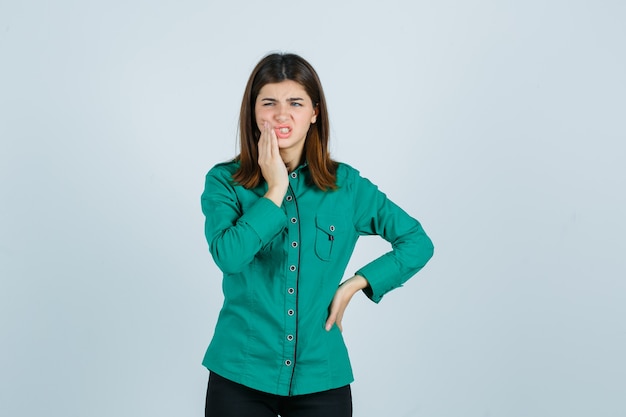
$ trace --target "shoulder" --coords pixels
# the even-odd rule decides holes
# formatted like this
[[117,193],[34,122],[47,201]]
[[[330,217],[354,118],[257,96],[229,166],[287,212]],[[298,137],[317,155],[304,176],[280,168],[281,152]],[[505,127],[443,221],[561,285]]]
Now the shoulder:
[[369,183],[370,181],[366,178],[362,176],[359,170],[352,166],[341,161],[338,165],[336,174],[337,178],[337,185],[341,188],[342,186],[346,186],[351,187],[360,183],[364,181]]
[[233,189],[236,185],[233,179],[233,175],[239,167],[239,163],[233,160],[231,161],[219,163],[213,166],[207,173],[205,177],[205,193],[218,191],[222,192],[226,189]]
[[228,178],[232,178],[232,175],[236,172],[240,165],[238,161],[232,160],[225,162],[219,163],[213,166],[207,173],[207,177]]
[[337,168],[336,174],[337,180],[337,185],[340,186],[349,182],[353,182],[355,179],[360,177],[360,173],[357,169],[352,166],[348,164],[343,162],[339,162]]

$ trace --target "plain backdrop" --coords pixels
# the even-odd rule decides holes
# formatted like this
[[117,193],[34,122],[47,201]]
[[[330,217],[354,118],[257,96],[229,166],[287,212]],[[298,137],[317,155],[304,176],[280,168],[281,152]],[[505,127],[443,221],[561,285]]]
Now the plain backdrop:
[[[436,1],[163,1],[19,1],[0,0],[0,416],[119,417],[201,417],[208,372],[200,365],[222,302],[221,275],[208,254],[199,200],[208,168],[237,154],[237,114],[246,79],[258,60],[271,50],[300,53],[318,69],[330,105],[333,156],[356,167],[422,223],[436,245],[435,257],[421,273],[376,305],[357,294],[343,324],[357,380],[353,385],[355,416],[440,417],[622,417],[626,415],[626,24],[626,3],[620,0]],[[382,240],[371,237],[360,241],[346,275],[388,249]]]

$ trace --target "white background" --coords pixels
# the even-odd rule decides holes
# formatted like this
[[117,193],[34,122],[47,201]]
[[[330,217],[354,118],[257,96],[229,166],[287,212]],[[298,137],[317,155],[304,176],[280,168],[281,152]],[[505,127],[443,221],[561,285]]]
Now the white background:
[[[199,202],[207,169],[235,155],[238,111],[246,79],[256,62],[269,51],[297,52],[314,64],[324,84],[331,114],[333,156],[356,167],[421,222],[436,244],[435,258],[422,272],[377,305],[358,294],[343,323],[357,381],[353,384],[355,416],[440,417],[623,417],[626,413],[626,220],[626,3],[618,0],[440,1],[142,1],[0,1],[0,415],[84,417],[202,416],[207,372],[200,364],[222,301],[220,276],[207,251]],[[360,242],[347,274],[387,250],[387,245],[372,237]]]

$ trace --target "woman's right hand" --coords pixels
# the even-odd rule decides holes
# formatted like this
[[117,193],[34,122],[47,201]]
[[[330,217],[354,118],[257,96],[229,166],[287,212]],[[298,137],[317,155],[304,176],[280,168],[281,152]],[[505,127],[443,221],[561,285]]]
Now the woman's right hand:
[[265,121],[258,144],[258,162],[263,176],[268,185],[268,190],[264,196],[272,201],[280,207],[289,185],[288,172],[285,164],[280,154],[276,134],[267,121]]

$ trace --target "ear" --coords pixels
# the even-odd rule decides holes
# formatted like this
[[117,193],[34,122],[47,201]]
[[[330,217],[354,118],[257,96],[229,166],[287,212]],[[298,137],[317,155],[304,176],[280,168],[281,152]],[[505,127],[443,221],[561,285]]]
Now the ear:
[[315,123],[317,119],[317,115],[319,114],[319,109],[318,105],[315,105],[314,110],[314,114],[311,119],[311,124],[313,124]]

